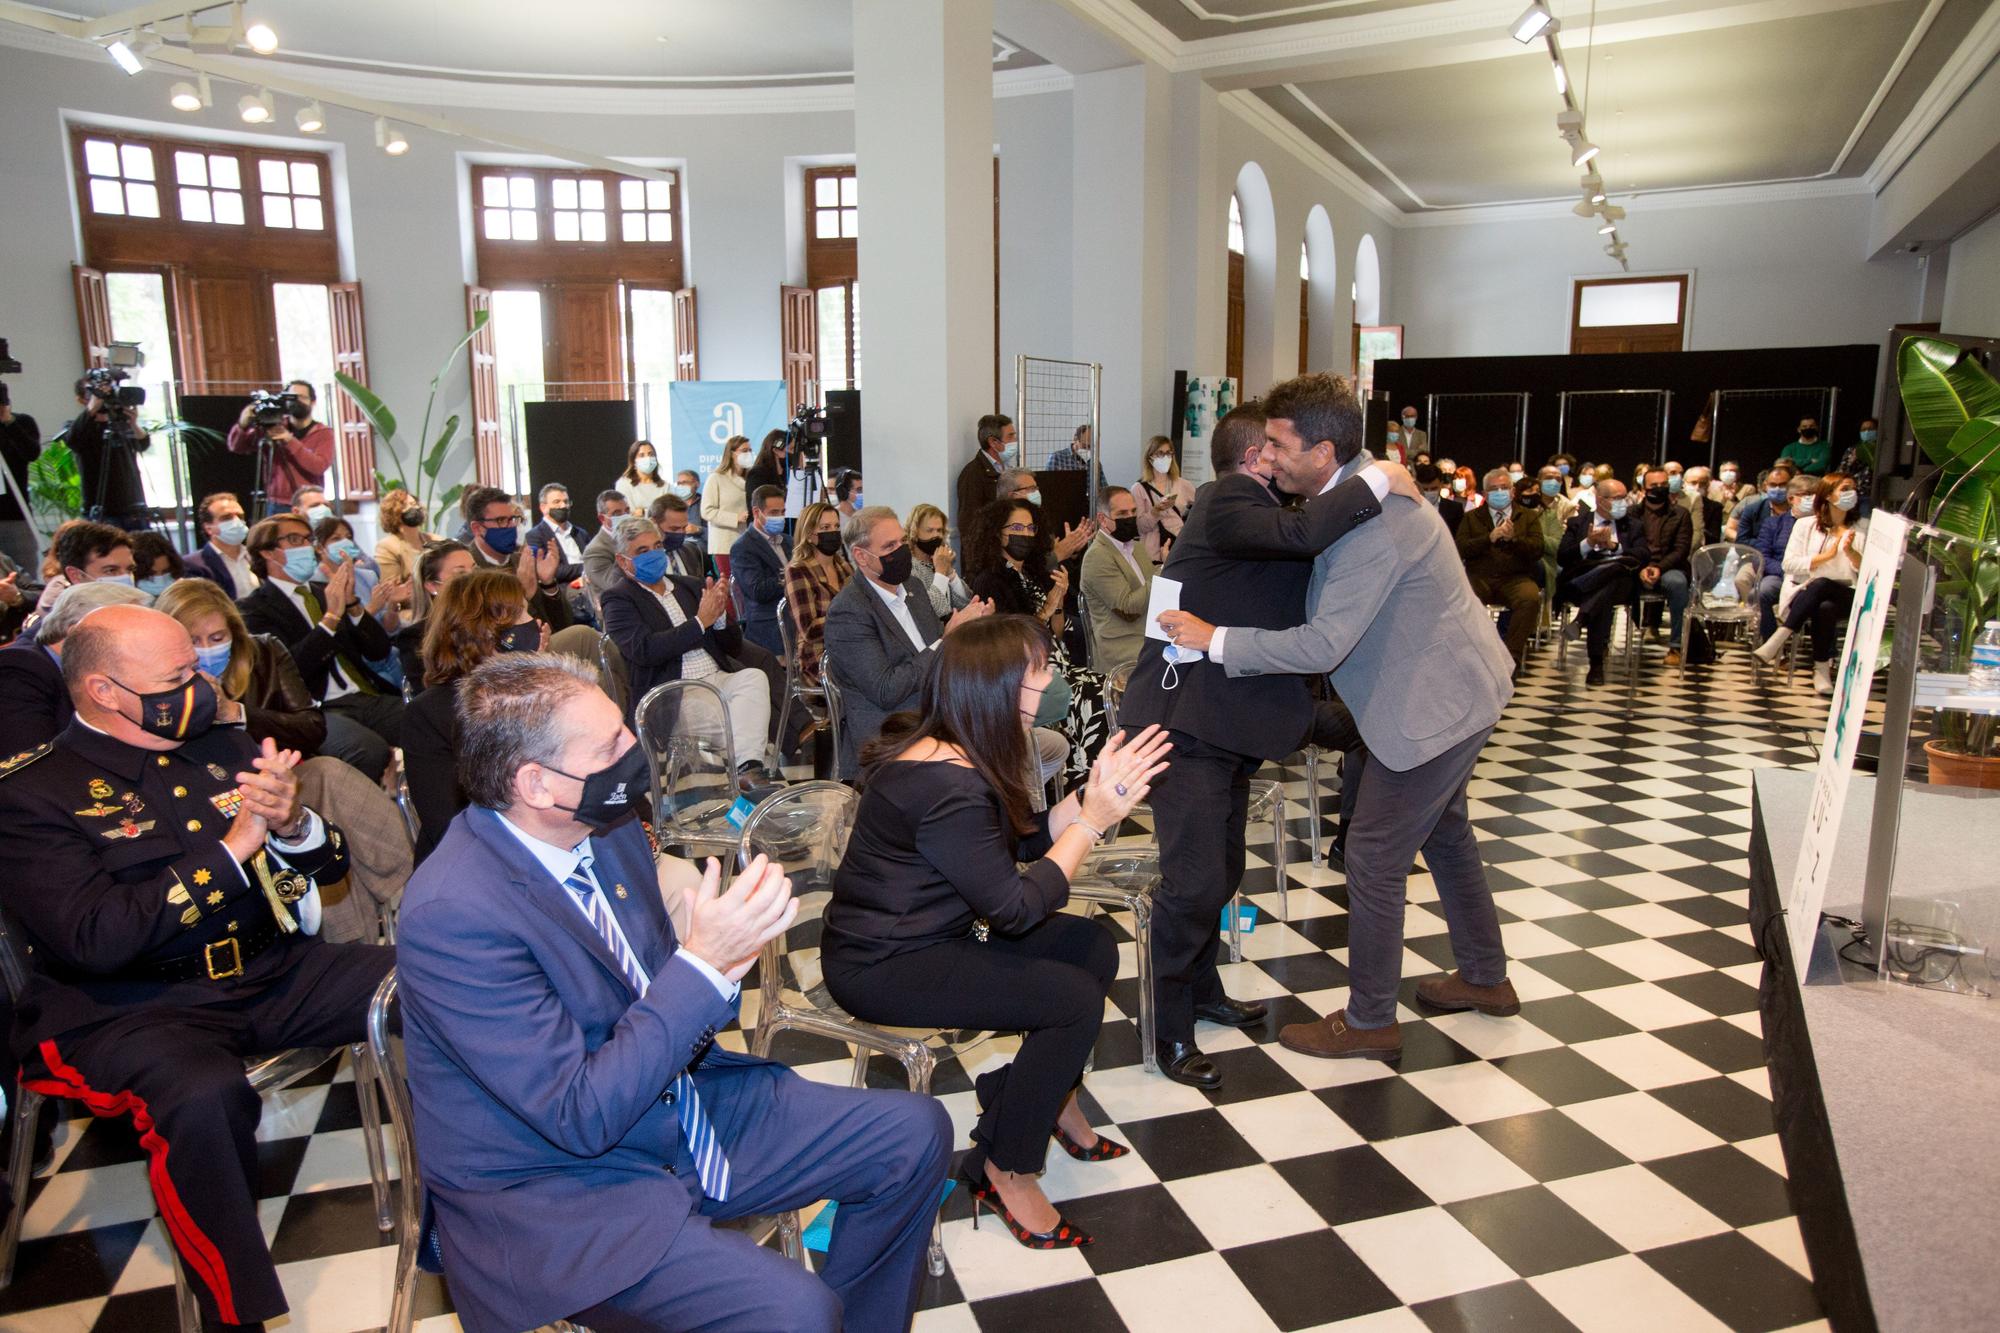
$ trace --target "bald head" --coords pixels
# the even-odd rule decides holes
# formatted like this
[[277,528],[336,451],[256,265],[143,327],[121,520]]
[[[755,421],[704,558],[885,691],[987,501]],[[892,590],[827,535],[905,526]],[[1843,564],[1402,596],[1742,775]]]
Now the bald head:
[[79,716],[118,739],[150,748],[171,748],[142,729],[132,718],[138,711],[138,696],[168,690],[186,683],[195,671],[196,657],[188,631],[172,617],[147,607],[114,604],[91,612],[72,629],[64,641],[62,659],[64,681]]

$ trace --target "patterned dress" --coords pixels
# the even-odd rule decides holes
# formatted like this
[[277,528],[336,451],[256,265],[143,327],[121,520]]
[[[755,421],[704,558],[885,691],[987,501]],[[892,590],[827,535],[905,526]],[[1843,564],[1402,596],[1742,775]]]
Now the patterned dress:
[[[1065,788],[1079,785],[1087,778],[1090,767],[1108,739],[1109,728],[1104,706],[1106,683],[1105,675],[1077,664],[1059,636],[1055,641],[1051,665],[1065,677],[1072,694],[1072,704],[1066,718],[1054,728],[1071,743],[1063,774]],[[1049,588],[1010,566],[1005,566],[983,580],[982,584],[998,583],[996,609],[1006,612],[1018,612],[1040,616]]]
[[843,553],[831,558],[831,574],[826,561],[814,560],[786,566],[784,579],[788,610],[797,629],[801,680],[814,686],[820,683],[824,647],[823,634],[825,618],[834,598],[852,575],[852,568]]

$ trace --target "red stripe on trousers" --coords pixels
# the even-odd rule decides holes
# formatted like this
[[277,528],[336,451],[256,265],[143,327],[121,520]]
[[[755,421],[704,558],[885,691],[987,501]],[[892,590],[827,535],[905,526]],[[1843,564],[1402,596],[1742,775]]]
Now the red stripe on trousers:
[[129,1114],[149,1157],[148,1178],[174,1245],[212,1292],[222,1322],[238,1323],[229,1279],[218,1249],[190,1216],[166,1168],[169,1146],[158,1130],[145,1100],[131,1089],[111,1095],[91,1088],[81,1072],[63,1061],[53,1040],[43,1040],[39,1053],[54,1078],[26,1081],[23,1086],[42,1095],[78,1100],[95,1115],[106,1118]]

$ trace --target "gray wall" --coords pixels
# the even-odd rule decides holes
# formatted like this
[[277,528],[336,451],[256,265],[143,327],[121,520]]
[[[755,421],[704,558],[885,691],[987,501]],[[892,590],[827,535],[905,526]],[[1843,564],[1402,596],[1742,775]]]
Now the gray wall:
[[2000,337],[2000,214],[1995,214],[1982,224],[1957,238],[1951,245],[1940,320],[1945,332]]

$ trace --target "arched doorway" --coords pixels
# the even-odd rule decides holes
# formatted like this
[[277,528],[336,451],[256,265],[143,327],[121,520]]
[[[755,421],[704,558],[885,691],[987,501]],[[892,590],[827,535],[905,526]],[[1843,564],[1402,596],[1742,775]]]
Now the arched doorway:
[[1324,207],[1316,204],[1308,214],[1302,244],[1301,277],[1301,366],[1325,371],[1344,368],[1336,364],[1339,348],[1336,319],[1337,295],[1337,248],[1330,218]]

